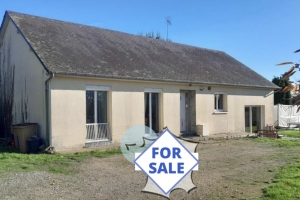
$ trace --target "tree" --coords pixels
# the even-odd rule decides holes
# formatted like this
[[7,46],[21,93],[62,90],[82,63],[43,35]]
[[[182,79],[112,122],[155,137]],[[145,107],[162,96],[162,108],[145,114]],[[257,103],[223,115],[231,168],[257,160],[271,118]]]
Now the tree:
[[[276,92],[278,93],[274,93],[274,104],[277,105],[275,104],[291,105],[292,101],[291,97],[291,93],[289,92],[284,93],[280,92]],[[272,80],[273,83],[282,88],[284,88],[289,85],[289,80],[282,80],[282,77],[274,77]]]
[[164,39],[163,36],[162,38],[160,32],[157,32],[155,37],[154,31],[148,31],[150,32],[146,32],[144,36],[143,32],[140,32],[136,35],[142,36],[149,37],[147,38],[152,38],[154,39],[167,41],[172,42],[172,40],[167,38],[168,39]]
[[[287,81],[285,86],[280,92],[285,94],[286,93],[290,93],[291,90],[294,89],[295,85],[294,87],[293,82],[289,81],[289,78],[295,74],[297,69],[300,70],[299,63],[289,62],[284,62],[277,65],[279,66],[288,65],[292,64],[293,66],[286,72],[280,78],[281,81]],[[290,98],[292,100],[293,104],[298,106],[297,113],[300,109],[300,95],[296,95]],[[300,52],[300,49],[299,49],[294,52],[295,53],[296,53]],[[295,92],[299,92],[299,88],[298,91],[296,88]],[[300,82],[299,80],[296,82]]]

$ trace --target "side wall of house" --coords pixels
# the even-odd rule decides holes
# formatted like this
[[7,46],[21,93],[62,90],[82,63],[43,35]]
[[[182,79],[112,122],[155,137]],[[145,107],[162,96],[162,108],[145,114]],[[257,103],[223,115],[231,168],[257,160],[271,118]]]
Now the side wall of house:
[[[52,120],[52,143],[57,150],[84,146],[86,135],[86,85],[110,86],[111,90],[108,93],[108,122],[110,123],[113,141],[118,143],[126,130],[135,125],[145,125],[144,114],[145,105],[144,94],[145,88],[151,88],[162,89],[162,93],[160,93],[160,131],[165,125],[176,135],[180,135],[180,90],[194,90],[196,93],[196,124],[208,124],[210,134],[229,132],[245,132],[245,106],[253,106],[258,105],[263,107],[263,124],[272,123],[273,119],[273,95],[270,94],[271,90],[235,88],[231,87],[213,87],[209,90],[204,86],[197,86],[185,84],[156,83],[112,80],[74,77],[65,77],[57,75],[51,82],[51,92],[52,112],[51,116]],[[224,114],[214,114],[214,92],[226,92],[227,96],[227,101],[228,113]],[[199,89],[204,87],[204,90]]]
[[48,77],[42,65],[22,36],[17,30],[13,23],[9,20],[1,48],[2,61],[1,70],[14,70],[14,80],[13,84],[14,90],[13,96],[14,100],[13,107],[13,124],[30,122],[34,123],[38,123],[38,135],[45,139],[46,135],[45,114],[45,81]]
[[[264,126],[267,124],[273,124],[273,110],[274,100],[272,90],[258,89],[241,88],[223,87],[211,87],[211,90],[207,90],[207,86],[203,91],[198,90],[196,96],[196,124],[204,124],[208,125],[210,134],[226,133],[231,132],[245,132],[245,106],[261,106],[262,120],[262,125]],[[215,98],[214,93],[224,92],[226,94],[225,101],[225,110],[228,113],[214,113],[214,104]]]

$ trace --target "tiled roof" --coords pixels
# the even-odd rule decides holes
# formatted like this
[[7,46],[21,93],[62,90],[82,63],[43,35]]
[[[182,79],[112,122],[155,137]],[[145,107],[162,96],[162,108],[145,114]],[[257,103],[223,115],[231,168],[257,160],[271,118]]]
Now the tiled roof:
[[268,88],[277,88],[274,84],[269,81],[232,57],[221,51],[212,50],[139,36],[90,26],[55,20],[8,11],[6,14],[11,18],[49,71],[59,73],[100,76],[120,78],[178,82],[240,86]]

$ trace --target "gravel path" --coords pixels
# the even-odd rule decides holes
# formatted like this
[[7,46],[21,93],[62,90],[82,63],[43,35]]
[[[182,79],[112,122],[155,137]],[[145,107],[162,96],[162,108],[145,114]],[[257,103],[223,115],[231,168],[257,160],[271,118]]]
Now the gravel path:
[[[262,195],[261,188],[267,186],[278,169],[296,155],[297,151],[294,152],[289,149],[271,147],[265,144],[257,143],[243,139],[238,140],[210,141],[199,144],[197,149],[200,161],[199,171],[192,172],[193,181],[197,188],[193,190],[188,194],[184,191],[180,189],[174,190],[170,195],[170,199],[242,199],[258,197]],[[118,155],[103,159],[95,158],[88,159],[74,167],[79,173],[75,175],[69,175],[53,174],[46,172],[6,173],[0,175],[0,199],[89,199],[167,199],[156,195],[141,192],[146,183],[146,177],[142,172],[134,171],[134,165],[130,163],[121,155]]]

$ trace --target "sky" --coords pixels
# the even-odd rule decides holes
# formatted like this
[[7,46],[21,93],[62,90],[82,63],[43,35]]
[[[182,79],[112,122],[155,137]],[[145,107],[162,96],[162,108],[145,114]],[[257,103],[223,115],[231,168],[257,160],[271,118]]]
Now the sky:
[[[145,33],[150,31],[159,32],[163,38],[167,38],[167,27],[166,18],[170,19],[171,23],[168,28],[169,38],[174,42],[205,48],[223,51],[230,55],[266,78],[271,81],[274,76],[279,76],[289,69],[291,66],[280,67],[275,64],[288,61],[295,62],[299,62],[300,58],[300,53],[293,53],[295,50],[300,49],[300,33],[299,18],[300,0],[47,0],[8,0],[10,1],[0,0],[0,11],[3,17],[6,10],[18,12],[55,19],[99,27],[134,34]],[[300,73],[296,73],[292,78],[293,82],[300,79]]]

